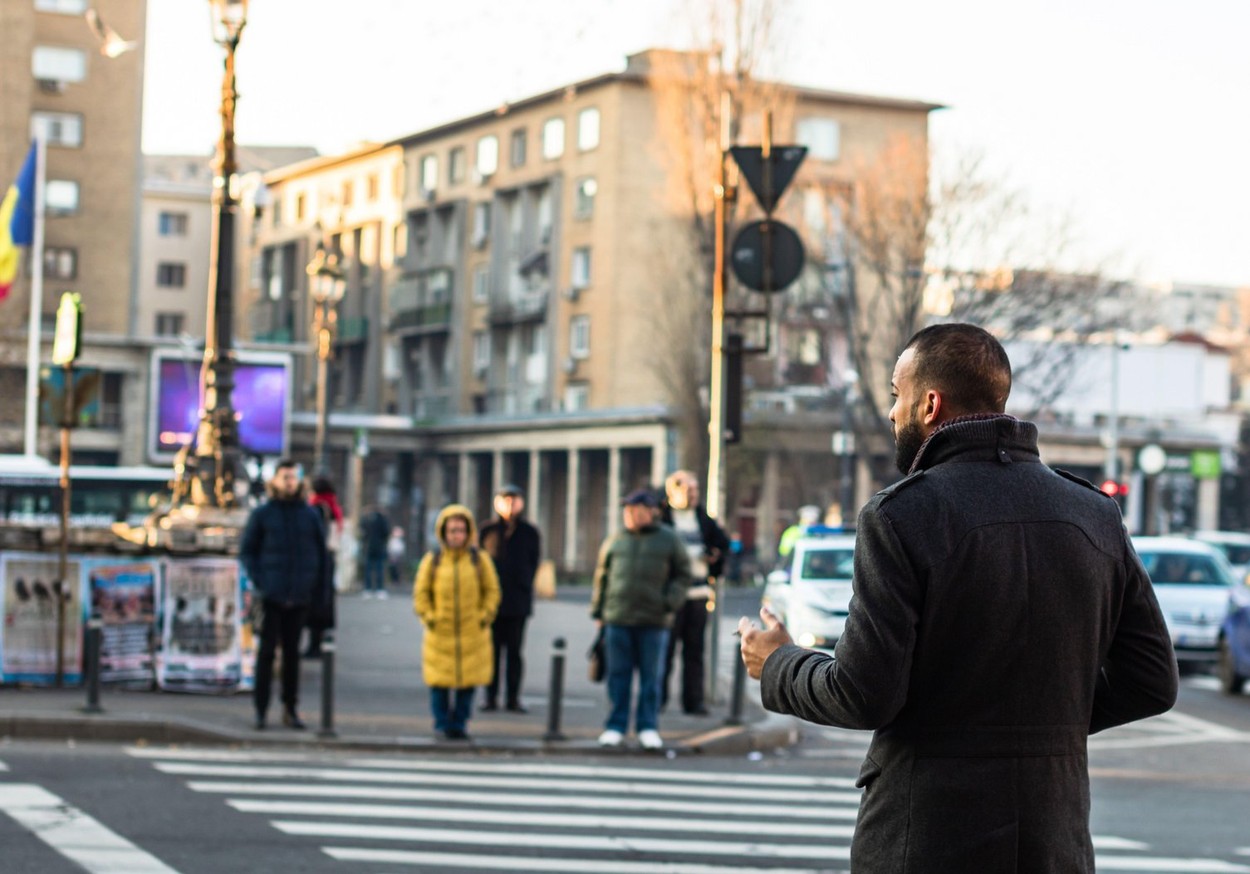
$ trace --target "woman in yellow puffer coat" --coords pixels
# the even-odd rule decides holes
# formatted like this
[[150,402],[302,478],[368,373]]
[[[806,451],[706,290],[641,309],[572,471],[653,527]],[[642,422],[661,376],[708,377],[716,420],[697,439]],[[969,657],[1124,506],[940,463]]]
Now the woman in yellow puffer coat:
[[414,607],[425,628],[423,647],[423,675],[430,692],[435,731],[448,740],[468,740],[466,727],[476,687],[490,683],[494,662],[490,627],[501,600],[498,577],[490,556],[476,547],[476,528],[472,512],[462,505],[452,504],[440,511],[435,528],[440,547],[425,554],[417,570],[414,586]]

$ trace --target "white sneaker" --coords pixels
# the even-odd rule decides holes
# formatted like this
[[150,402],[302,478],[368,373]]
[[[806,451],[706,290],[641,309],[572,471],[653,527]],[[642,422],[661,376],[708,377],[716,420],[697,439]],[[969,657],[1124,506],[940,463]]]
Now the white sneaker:
[[598,744],[603,747],[617,748],[621,746],[624,738],[621,732],[611,729],[605,729],[598,738]]
[[375,596],[377,599],[384,600],[389,598],[389,593],[385,590],[380,590],[375,593]]
[[661,735],[654,729],[640,731],[637,737],[642,748],[650,750],[655,750],[662,749],[664,745]]

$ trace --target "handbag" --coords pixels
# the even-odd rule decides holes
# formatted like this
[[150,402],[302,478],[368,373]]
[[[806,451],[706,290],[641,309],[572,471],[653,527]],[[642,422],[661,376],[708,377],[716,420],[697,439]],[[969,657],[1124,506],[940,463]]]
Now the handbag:
[[602,682],[606,676],[606,647],[604,637],[604,629],[600,627],[587,653],[588,663],[588,676],[591,681],[597,683]]

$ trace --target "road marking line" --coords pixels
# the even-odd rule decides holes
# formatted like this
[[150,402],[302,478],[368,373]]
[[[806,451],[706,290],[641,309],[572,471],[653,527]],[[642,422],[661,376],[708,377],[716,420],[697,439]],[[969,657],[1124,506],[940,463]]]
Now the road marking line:
[[1135,857],[1095,856],[1095,866],[1098,871],[1112,871],[1166,872],[1166,874],[1250,874],[1250,867],[1213,859],[1191,859],[1156,857]]
[[[503,806],[507,807],[586,808],[611,810],[658,811],[689,813],[692,802],[647,797],[627,798],[593,795],[543,795],[539,794],[459,791],[442,788],[436,789],[400,788],[354,785],[297,784],[221,781],[190,781],[186,784],[192,791],[216,794],[238,795],[299,796],[331,798],[360,798],[381,801],[430,801],[446,803]],[[823,805],[796,805],[770,804],[767,809],[769,814],[788,819],[835,820],[856,820],[859,804],[839,805],[833,802]],[[700,801],[697,809],[708,815],[735,815],[755,818],[760,816],[762,808],[754,802],[737,803]]]
[[502,833],[463,830],[367,825],[343,823],[274,820],[270,824],[286,834],[323,837],[408,841],[421,843],[587,850],[628,853],[688,854],[742,858],[812,859],[849,858],[849,847],[839,847],[827,844],[811,844],[680,840],[652,838],[635,835],[581,835]]
[[1094,848],[1098,850],[1109,850],[1144,851],[1150,849],[1150,844],[1118,837],[1093,835],[1091,837]]
[[854,827],[826,824],[805,824],[786,821],[764,821],[746,822],[691,818],[624,817],[612,814],[535,813],[516,810],[449,809],[445,807],[322,803],[314,802],[279,802],[233,799],[227,799],[227,804],[241,812],[280,815],[300,815],[351,818],[389,818],[476,824],[531,826],[599,830],[635,829],[642,831],[673,831],[709,834],[719,833],[740,835],[744,833],[816,838],[851,838]]
[[[322,851],[336,860],[420,866],[425,870],[441,870],[453,868],[465,868],[500,871],[530,871],[554,874],[583,874],[587,871],[594,871],[598,874],[777,874],[778,868],[748,868],[737,865],[726,866],[655,862],[633,862],[598,859],[507,857],[495,855],[466,855],[449,853],[330,847],[323,847]],[[831,874],[830,869],[806,870],[786,869],[789,874]]]
[[[672,786],[629,780],[620,781],[567,778],[494,777],[473,775],[354,770],[330,768],[263,767],[170,762],[155,762],[154,767],[170,775],[269,779],[286,778],[313,780],[401,783],[506,789],[543,789],[559,791],[588,791],[624,794],[667,795],[706,798],[724,798],[727,786]],[[749,793],[755,802],[824,803],[834,800],[859,802],[859,793],[840,793],[809,790],[756,788]]]
[[0,784],[0,809],[52,848],[93,874],[179,874],[176,871],[79,810],[65,803],[61,798],[35,784]]

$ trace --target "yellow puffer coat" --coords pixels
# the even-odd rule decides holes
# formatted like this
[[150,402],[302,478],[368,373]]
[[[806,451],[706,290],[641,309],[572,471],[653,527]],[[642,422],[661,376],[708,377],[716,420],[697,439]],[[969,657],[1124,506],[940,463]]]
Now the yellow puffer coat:
[[423,557],[417,571],[414,586],[414,607],[425,628],[423,647],[423,676],[427,686],[460,689],[489,684],[494,666],[491,624],[500,603],[500,590],[496,570],[489,555],[477,548],[448,549],[444,534],[445,524],[451,516],[460,516],[468,521],[469,544],[476,543],[476,527],[472,513],[465,506],[452,504],[440,511],[435,528],[441,551],[436,566],[433,551]]

